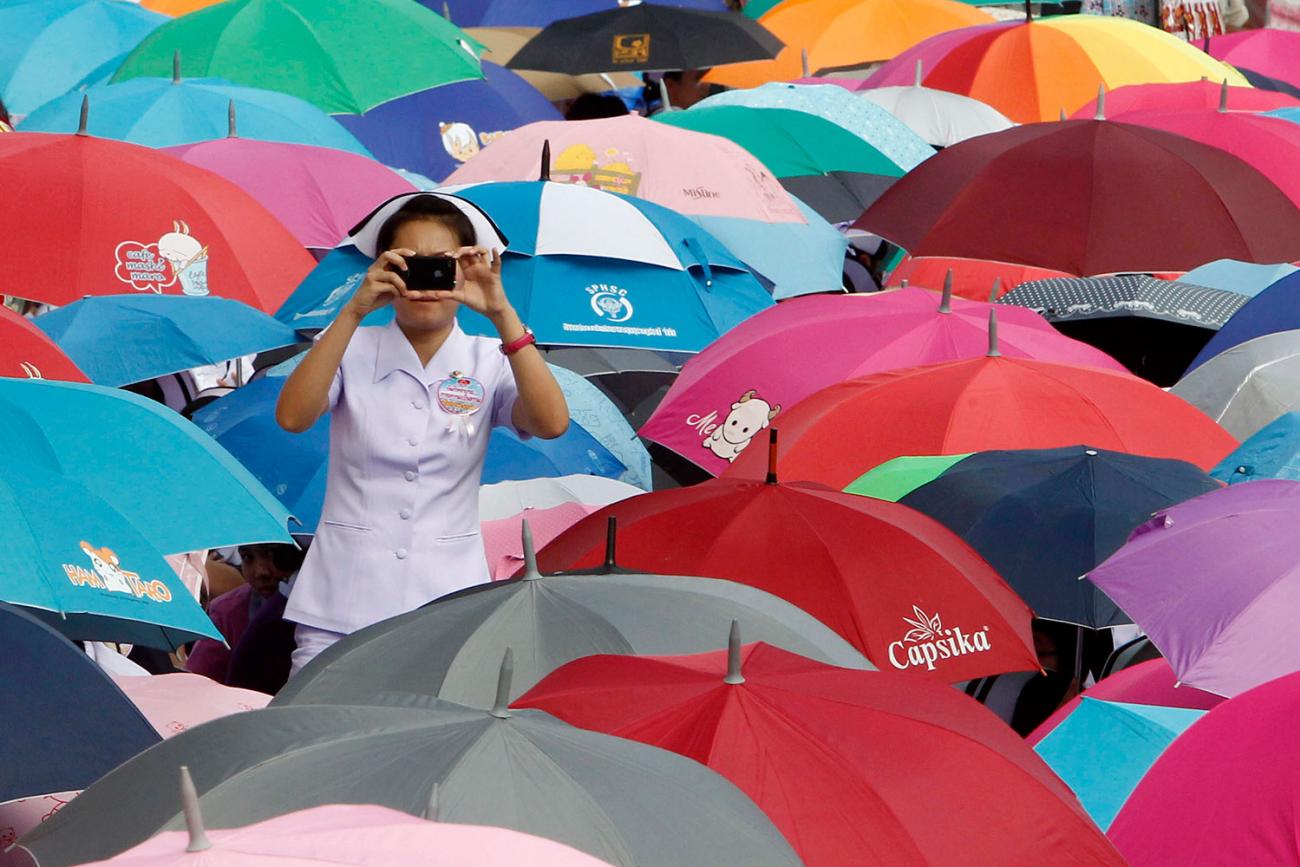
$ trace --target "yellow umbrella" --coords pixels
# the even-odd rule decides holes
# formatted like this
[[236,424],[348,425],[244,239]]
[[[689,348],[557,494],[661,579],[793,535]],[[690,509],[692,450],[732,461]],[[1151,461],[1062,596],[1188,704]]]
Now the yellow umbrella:
[[[591,74],[575,76],[557,73],[516,70],[519,75],[524,78],[552,101],[557,101],[576,98],[584,93],[595,93],[641,85],[641,79],[630,73]],[[480,41],[488,50],[484,52],[481,59],[504,66],[524,44],[539,32],[541,28],[531,27],[470,27],[464,29],[471,37]]]
[[141,6],[172,17],[178,17],[212,5],[223,0],[140,0]]

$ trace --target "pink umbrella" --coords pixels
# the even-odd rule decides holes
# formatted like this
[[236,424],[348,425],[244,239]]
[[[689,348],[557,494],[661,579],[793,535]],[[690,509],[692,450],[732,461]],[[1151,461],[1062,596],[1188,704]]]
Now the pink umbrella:
[[36,796],[0,803],[0,867],[37,867],[36,862],[24,849],[12,847],[15,841],[51,817],[80,792],[71,791]]
[[1125,703],[1180,708],[1208,710],[1223,702],[1224,698],[1193,687],[1178,684],[1177,679],[1167,661],[1162,658],[1147,661],[1107,676],[1081,695],[1073,698],[1054,713],[1026,738],[1030,745],[1036,744],[1072,713],[1085,697]]
[[[988,322],[991,305],[912,288],[877,294],[799,297],[751,317],[689,361],[640,433],[717,475],[729,466],[756,435],[770,425],[779,426],[779,413],[820,389],[851,379],[894,369],[984,356],[989,348]],[[1007,356],[1124,371],[1118,363],[1098,350],[1063,336],[1029,309],[998,306],[1000,351]]]
[[379,204],[395,195],[416,189],[395,172],[377,162],[357,154],[323,147],[237,138],[233,137],[164,149],[181,160],[221,176],[241,188],[268,210],[306,247],[332,248],[348,234],[349,230]]
[[194,726],[238,712],[263,708],[269,703],[271,696],[255,691],[225,686],[200,675],[188,673],[148,676],[121,676],[111,678],[163,737],[170,737]]
[[523,565],[522,528],[524,520],[528,521],[536,547],[543,547],[581,519],[604,506],[571,502],[544,509],[528,509],[512,517],[481,522],[481,531],[492,580],[508,579]]
[[692,216],[732,217],[775,223],[806,222],[791,197],[762,163],[738,145],[726,139],[650,121],[634,114],[619,117],[582,121],[540,121],[508,132],[446,178],[447,185],[500,181],[536,180],[540,176],[543,145],[549,142],[551,180],[575,183],[642,198]]
[[[1224,82],[1200,81],[1187,82],[1126,85],[1106,92],[1103,105],[1104,114],[1108,119],[1129,121],[1129,113],[1151,111],[1215,110],[1221,109],[1237,112],[1260,112],[1300,106],[1300,101],[1287,94],[1251,87],[1230,86]],[[1097,100],[1092,100],[1073,114],[1071,119],[1092,119],[1096,116]]]
[[[1286,82],[1300,88],[1300,34],[1291,30],[1269,29],[1255,29],[1214,37],[1210,40],[1209,54],[1236,67]],[[1280,14],[1270,8],[1271,15]]]

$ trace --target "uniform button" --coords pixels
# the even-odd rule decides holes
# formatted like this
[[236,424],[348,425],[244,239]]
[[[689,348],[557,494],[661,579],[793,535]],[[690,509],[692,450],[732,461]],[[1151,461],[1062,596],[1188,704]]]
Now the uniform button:
[[408,481],[414,481],[417,476],[416,472],[408,470],[404,474],[404,478]]
[[413,437],[407,439],[408,445],[413,446],[418,446],[418,440]]
[[424,402],[417,400],[411,403],[412,407],[418,410],[424,409]]
[[404,508],[399,513],[399,517],[404,520],[408,520],[411,516],[411,510]]
[[396,558],[400,560],[405,559],[408,555],[407,549],[403,548],[399,548],[395,553]]

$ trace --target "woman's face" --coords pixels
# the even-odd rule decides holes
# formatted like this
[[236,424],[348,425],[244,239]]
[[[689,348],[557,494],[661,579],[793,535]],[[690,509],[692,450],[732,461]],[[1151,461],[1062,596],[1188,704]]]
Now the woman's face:
[[[409,249],[422,256],[451,256],[460,248],[456,235],[442,222],[422,219],[408,221],[399,226],[393,237],[392,249]],[[456,315],[459,305],[457,301],[426,298],[415,299],[399,297],[393,303],[396,318],[399,325],[406,329],[420,331],[440,329],[449,325]],[[456,282],[459,287],[463,278],[459,261],[456,268]]]

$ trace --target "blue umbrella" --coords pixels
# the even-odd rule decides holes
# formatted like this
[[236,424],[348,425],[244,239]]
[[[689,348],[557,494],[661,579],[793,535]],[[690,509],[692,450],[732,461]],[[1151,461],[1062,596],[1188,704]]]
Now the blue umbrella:
[[1211,476],[1228,484],[1265,479],[1284,479],[1300,481],[1300,413],[1292,412],[1282,415],[1251,436],[1210,471]]
[[1206,711],[1102,701],[1084,696],[1076,709],[1034,747],[1037,752],[1078,797],[1085,810],[1104,831],[1109,827],[1121,807],[1145,774],[1174,739],[1203,715]]
[[171,649],[198,637],[222,637],[160,553],[131,522],[105,500],[48,464],[12,461],[0,467],[0,595],[1,601],[44,612],[46,622],[69,638],[121,642]]
[[[332,250],[321,260],[282,304],[274,316],[279,321],[299,330],[323,329],[331,323],[360,285],[372,260],[349,243]],[[366,317],[364,325],[378,325],[387,323],[392,317],[392,309],[389,305]]]
[[[29,462],[38,460],[79,482],[123,514],[157,551],[170,554],[256,542],[293,542],[287,530],[288,512],[244,467],[182,416],[162,405],[128,392],[87,384],[0,378],[0,450]],[[64,515],[75,512],[74,503],[64,503]]]
[[[247,467],[300,520],[304,534],[314,532],[324,500],[328,460],[329,416],[324,416],[304,434],[291,434],[281,429],[274,419],[274,408],[287,374],[302,356],[271,369],[268,375],[205,406],[195,414],[194,421]],[[588,432],[575,422],[560,439],[522,441],[512,432],[498,427],[492,431],[482,480],[483,484],[527,478],[583,474],[620,478],[626,468]]]
[[91,296],[35,318],[32,322],[44,331],[97,385],[120,386],[293,344],[299,340],[294,329],[241,302],[217,297],[146,295]]
[[562,120],[561,114],[537,89],[511,70],[486,62],[482,64],[484,79],[460,82],[429,89],[379,105],[362,115],[338,116],[338,121],[356,136],[380,161],[438,179],[445,178],[465,160],[505,132],[538,120]]
[[230,129],[229,106],[234,103],[238,134],[246,138],[328,147],[370,156],[366,148],[335,119],[310,103],[287,94],[235,85],[220,78],[174,79],[144,77],[115,84],[101,84],[61,96],[32,113],[19,126],[22,131],[72,133],[78,129],[83,95],[90,100],[87,131],[92,135],[160,148],[226,137]]
[[84,789],[104,774],[161,740],[155,729],[98,665],[70,641],[20,609],[0,603],[0,659],[5,660],[5,687],[0,696],[0,803],[18,798]]
[[[440,13],[448,9],[452,21],[459,26],[517,26],[544,27],[558,19],[578,16],[617,7],[615,0],[566,0],[562,3],[551,0],[445,0],[419,0],[422,4]],[[647,0],[654,4],[717,11],[727,11],[725,0]]]
[[1229,259],[1220,259],[1198,267],[1178,278],[1177,282],[1234,292],[1252,297],[1279,280],[1299,270],[1293,265],[1287,263],[1275,264],[1259,264]]
[[1300,329],[1300,271],[1281,278],[1261,291],[1235,312],[1211,338],[1191,362],[1184,376],[1221,352],[1258,337],[1277,332]]
[[580,374],[556,365],[549,365],[566,398],[572,420],[593,436],[627,468],[617,479],[647,491],[652,487],[650,455],[616,404],[597,387]]
[[67,92],[87,75],[108,61],[130,51],[152,30],[170,19],[132,3],[115,0],[8,0],[0,6],[0,98],[15,115],[25,115],[46,102]]

